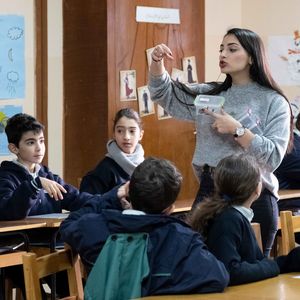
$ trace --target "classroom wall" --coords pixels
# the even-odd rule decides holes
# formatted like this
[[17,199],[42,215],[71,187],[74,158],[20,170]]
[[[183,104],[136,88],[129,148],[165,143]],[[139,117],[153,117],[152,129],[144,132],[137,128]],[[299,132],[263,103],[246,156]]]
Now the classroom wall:
[[[288,35],[293,36],[294,30],[300,30],[300,17],[299,19],[300,4],[300,0],[287,0],[283,2],[279,0],[225,0],[206,0],[206,18],[205,22],[206,28],[206,42],[205,81],[211,81],[216,80],[220,74],[218,64],[218,49],[223,36],[227,29],[234,26],[248,28],[258,33],[262,38],[265,44],[266,50],[268,49],[268,37],[276,35]],[[282,86],[281,87],[289,99],[293,99],[295,96],[300,95],[300,85],[296,86]]]
[[[300,6],[300,0],[287,0],[283,2],[280,0],[206,0],[205,16],[205,51],[206,55],[205,62],[205,81],[217,80],[220,74],[218,64],[218,54],[219,45],[225,32],[231,26],[246,27],[255,31],[261,35],[267,46],[267,40],[269,35],[292,35],[295,29],[300,29],[300,20],[299,16]],[[62,102],[63,97],[62,74],[62,32],[61,28],[62,20],[62,0],[50,0],[48,4],[49,44],[48,45],[49,54],[48,77],[49,75],[48,118],[49,122],[48,126],[49,142],[48,158],[50,168],[59,174],[63,174],[63,166],[62,153],[63,149],[62,140]],[[34,0],[9,0],[11,1],[0,1],[0,14],[15,13],[23,14],[25,16],[26,28],[26,38],[25,42],[26,48],[26,95],[24,100],[15,100],[24,104],[24,111],[35,115],[34,74]],[[281,86],[288,97],[292,98],[300,94],[300,86]],[[5,100],[0,100],[0,104],[4,104]],[[5,159],[2,156],[0,160]]]
[[63,172],[63,143],[62,145],[63,135],[63,77],[62,52],[63,43],[62,28],[62,0],[48,0],[48,5],[47,9],[48,15],[48,164],[52,171],[62,176]]
[[[35,115],[35,86],[34,73],[35,55],[34,32],[34,0],[12,0],[8,1],[0,1],[0,15],[19,15],[24,16],[25,20],[24,19],[25,27],[24,29],[25,33],[25,79],[26,83],[25,92],[25,99],[0,99],[0,105],[19,105],[23,106],[23,111],[31,114]],[[0,161],[11,158],[12,157],[1,156]]]

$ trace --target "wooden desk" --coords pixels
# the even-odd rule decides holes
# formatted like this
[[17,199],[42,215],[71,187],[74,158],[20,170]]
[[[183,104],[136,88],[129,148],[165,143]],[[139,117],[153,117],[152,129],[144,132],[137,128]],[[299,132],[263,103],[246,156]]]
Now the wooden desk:
[[191,207],[193,203],[193,200],[191,199],[187,200],[183,200],[177,201],[175,202],[175,206],[174,213],[187,212],[191,210]]
[[296,198],[300,198],[300,189],[287,189],[285,190],[279,190],[279,200],[286,200]]
[[22,219],[24,220],[4,221],[0,221],[0,233],[11,232],[23,230],[27,230],[37,228],[45,227],[48,225],[47,224],[44,220],[36,219]]
[[247,284],[230,287],[226,288],[225,292],[221,293],[205,294],[183,295],[155,296],[141,298],[139,299],[156,300],[181,300],[185,299],[190,300],[204,299],[225,300],[286,300],[298,300],[300,295],[300,273],[290,273],[288,274],[283,274],[273,278]]
[[[284,190],[279,190],[278,195],[279,193],[279,201],[283,200],[287,200],[296,198],[300,198],[300,189],[288,189]],[[190,200],[184,200],[176,201],[175,204],[175,208],[174,213],[187,212],[191,210],[191,207],[193,203],[193,199],[188,199]]]

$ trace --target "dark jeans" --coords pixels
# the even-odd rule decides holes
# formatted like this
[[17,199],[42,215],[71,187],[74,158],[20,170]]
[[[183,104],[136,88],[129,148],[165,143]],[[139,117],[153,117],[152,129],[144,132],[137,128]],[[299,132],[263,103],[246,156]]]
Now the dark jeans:
[[260,223],[262,240],[262,244],[264,251],[265,256],[269,256],[277,232],[278,218],[278,210],[277,199],[272,193],[265,189],[264,189],[261,194],[259,198],[252,204],[251,208],[253,209],[254,215],[252,222]]
[[[254,213],[254,217],[252,221],[260,223],[261,231],[262,243],[265,255],[269,256],[275,237],[277,230],[278,217],[278,213],[277,198],[271,193],[268,190],[264,189],[261,194],[259,198],[252,204],[252,208]],[[213,182],[212,173],[210,170],[204,170],[202,173],[200,183],[201,181],[200,187],[197,193],[196,198],[193,204],[192,209],[206,197],[211,195],[214,191],[214,186]]]

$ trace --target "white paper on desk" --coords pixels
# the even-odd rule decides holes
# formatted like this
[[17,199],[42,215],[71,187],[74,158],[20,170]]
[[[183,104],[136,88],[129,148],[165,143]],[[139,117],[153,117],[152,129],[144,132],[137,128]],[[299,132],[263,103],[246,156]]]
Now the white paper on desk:
[[45,214],[39,215],[29,216],[26,218],[47,218],[51,219],[49,218],[59,219],[63,219],[67,218],[69,214],[67,213],[51,213],[49,214]]

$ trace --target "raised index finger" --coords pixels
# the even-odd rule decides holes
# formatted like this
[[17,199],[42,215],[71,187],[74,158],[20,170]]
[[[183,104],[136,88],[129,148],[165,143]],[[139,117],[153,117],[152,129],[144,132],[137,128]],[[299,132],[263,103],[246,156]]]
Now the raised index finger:
[[208,109],[203,109],[203,112],[208,115],[212,116],[212,117],[216,119],[221,115],[219,113],[213,112]]

